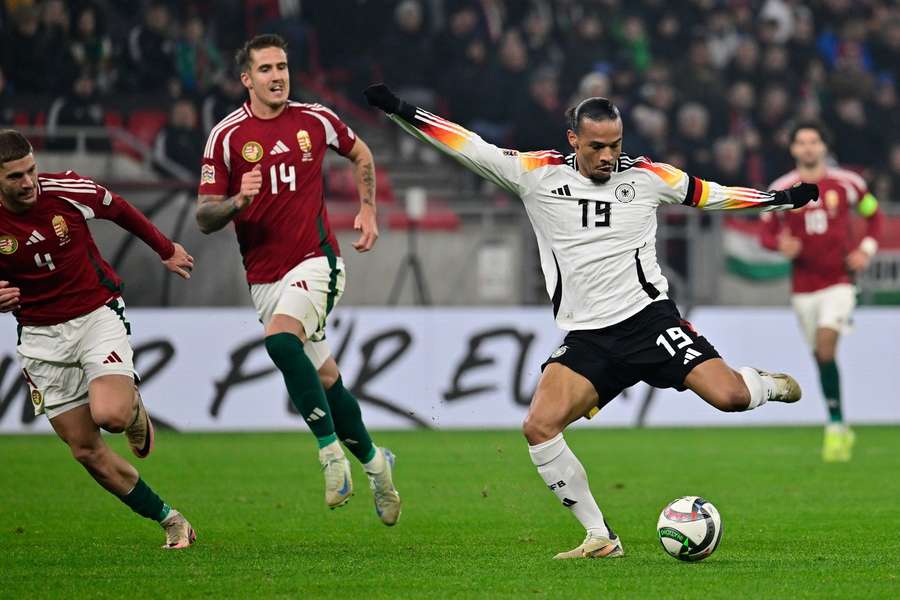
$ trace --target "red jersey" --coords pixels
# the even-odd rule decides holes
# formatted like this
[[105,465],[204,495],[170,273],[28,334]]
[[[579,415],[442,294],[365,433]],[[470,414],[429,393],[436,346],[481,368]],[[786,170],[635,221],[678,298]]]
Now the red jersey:
[[276,282],[305,259],[330,253],[339,254],[339,248],[330,226],[324,201],[322,166],[326,150],[330,148],[346,156],[355,144],[355,133],[330,110],[320,105],[290,102],[276,118],[262,119],[253,115],[248,102],[220,122],[210,133],[203,157],[199,195],[233,196],[239,192],[242,175],[258,165],[262,166],[263,186],[252,202],[233,218],[235,229],[249,284]]
[[24,213],[13,213],[0,204],[0,279],[8,280],[11,286],[20,288],[20,305],[14,314],[21,325],[51,325],[61,323],[93,311],[120,294],[121,281],[110,265],[100,255],[86,221],[94,217],[111,220],[140,237],[164,259],[172,256],[174,245],[138,211],[123,199],[90,180],[71,171],[55,174],[38,174],[37,202]]
[[[785,228],[802,243],[802,249],[792,264],[792,287],[795,294],[813,292],[836,284],[852,282],[851,274],[846,267],[845,260],[848,253],[857,247],[859,240],[852,239],[852,212],[868,192],[865,181],[857,174],[846,169],[827,167],[824,176],[817,182],[820,192],[819,198],[801,208],[785,212],[775,212],[763,213],[762,243],[766,248],[777,249],[777,236]],[[876,240],[880,229],[881,214],[877,209],[866,217],[866,235]],[[771,189],[786,189],[801,181],[795,169],[772,183]]]

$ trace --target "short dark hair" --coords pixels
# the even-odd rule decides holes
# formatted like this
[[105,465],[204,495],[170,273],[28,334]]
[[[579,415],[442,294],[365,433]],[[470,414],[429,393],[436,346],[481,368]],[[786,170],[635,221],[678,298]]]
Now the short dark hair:
[[250,55],[252,50],[259,50],[264,48],[275,47],[280,48],[287,53],[288,44],[282,37],[276,34],[259,34],[248,41],[235,53],[235,62],[240,72],[245,72],[250,70],[251,57]]
[[826,146],[830,146],[831,142],[831,136],[830,132],[822,122],[817,120],[803,120],[795,123],[791,128],[789,135],[789,140],[791,144],[793,144],[799,131],[809,129],[816,131]]
[[569,128],[577,133],[578,127],[585,118],[597,121],[612,120],[616,120],[620,118],[620,113],[618,109],[609,99],[602,97],[592,97],[584,100],[567,110],[565,114]]
[[7,162],[17,160],[25,157],[34,151],[27,138],[16,130],[10,129],[4,129],[0,131],[0,167]]

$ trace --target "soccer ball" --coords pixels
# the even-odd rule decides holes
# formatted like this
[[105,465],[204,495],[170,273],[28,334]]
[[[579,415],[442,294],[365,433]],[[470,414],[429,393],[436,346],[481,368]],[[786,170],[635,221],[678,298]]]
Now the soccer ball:
[[664,550],[673,557],[685,561],[697,561],[705,559],[713,553],[721,541],[723,528],[719,512],[713,504],[699,496],[687,496],[674,500],[665,507],[660,515],[657,525],[657,533]]

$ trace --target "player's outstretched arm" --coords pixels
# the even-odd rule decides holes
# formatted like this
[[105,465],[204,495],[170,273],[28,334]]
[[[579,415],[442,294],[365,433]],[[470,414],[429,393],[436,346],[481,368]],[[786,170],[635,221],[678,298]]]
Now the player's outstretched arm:
[[384,83],[367,87],[364,94],[369,104],[385,112],[388,117],[413,136],[430,144],[439,150],[451,156],[467,168],[514,194],[520,195],[528,185],[525,180],[527,173],[547,164],[563,162],[563,157],[555,152],[520,153],[514,150],[503,149],[484,141],[481,137],[459,125],[399,99]]
[[819,194],[818,187],[814,184],[801,183],[789,189],[766,192],[746,187],[731,187],[692,176],[669,164],[655,162],[645,157],[641,157],[633,164],[634,168],[645,170],[655,175],[658,183],[656,190],[660,204],[681,204],[707,210],[761,209],[766,211],[798,208],[817,198]]
[[261,165],[257,164],[254,168],[242,175],[240,192],[228,199],[223,195],[199,195],[196,213],[196,219],[201,232],[208,234],[220,230],[231,221],[234,217],[251,203],[260,190],[262,185]]
[[354,220],[354,229],[360,232],[360,237],[352,246],[359,252],[366,252],[372,249],[379,235],[376,219],[376,181],[374,159],[370,149],[358,136],[346,157],[354,164],[354,177],[358,190],[360,202],[360,209]]

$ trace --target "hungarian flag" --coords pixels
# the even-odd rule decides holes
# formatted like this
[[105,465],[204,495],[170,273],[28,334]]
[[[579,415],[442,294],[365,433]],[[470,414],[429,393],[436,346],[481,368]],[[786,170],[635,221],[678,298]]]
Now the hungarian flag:
[[730,273],[751,280],[769,280],[789,276],[791,271],[790,261],[777,252],[766,249],[760,244],[760,229],[762,224],[758,218],[750,219],[735,217],[727,217],[724,222],[723,233],[723,242],[726,258],[726,267]]

